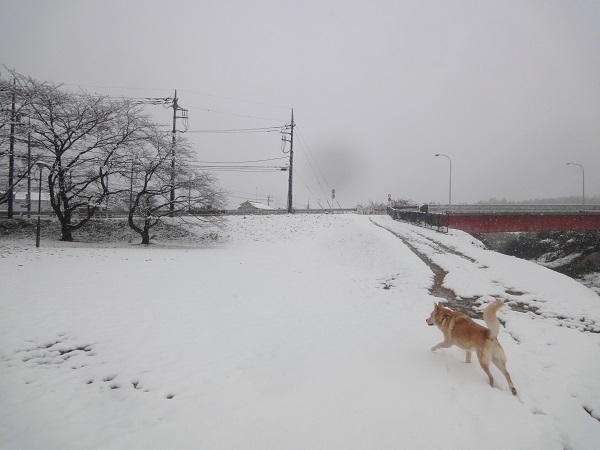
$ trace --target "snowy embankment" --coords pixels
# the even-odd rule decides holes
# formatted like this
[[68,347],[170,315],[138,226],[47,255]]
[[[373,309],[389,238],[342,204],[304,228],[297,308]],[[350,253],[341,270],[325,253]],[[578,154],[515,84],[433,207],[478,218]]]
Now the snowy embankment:
[[[0,448],[57,449],[201,448],[206,449],[332,449],[463,448],[592,449],[600,442],[600,334],[589,332],[600,324],[599,296],[566,277],[530,263],[481,249],[471,237],[460,233],[445,235],[395,222],[384,216],[296,216],[231,217],[220,241],[203,247],[119,245],[115,247],[45,242],[39,250],[26,241],[0,240]],[[424,324],[436,298],[429,293],[433,278],[431,270],[403,243],[404,239],[448,272],[444,284],[463,297],[494,296],[537,312],[502,311],[499,315],[506,324],[499,337],[508,356],[508,369],[520,394],[514,398],[495,367],[496,389],[490,388],[478,363],[465,364],[464,353],[455,348],[429,352],[442,336],[438,329]]]

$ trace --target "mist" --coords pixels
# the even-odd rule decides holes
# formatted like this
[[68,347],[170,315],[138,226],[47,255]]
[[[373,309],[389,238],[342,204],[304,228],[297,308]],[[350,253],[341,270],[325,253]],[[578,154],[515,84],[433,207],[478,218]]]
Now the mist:
[[[600,195],[600,82],[600,4],[596,1],[401,1],[265,1],[179,2],[172,4],[155,1],[3,1],[0,21],[0,64],[39,80],[65,84],[65,89],[139,98],[173,96],[176,88],[180,104],[189,110],[188,139],[194,144],[200,161],[225,163],[268,159],[274,165],[288,165],[279,132],[217,133],[207,131],[275,127],[289,125],[294,108],[294,199],[298,207],[330,197],[332,188],[340,205],[347,208],[369,200],[384,202],[389,194],[419,202],[448,202],[449,160],[433,156],[440,152],[452,160],[452,201],[461,204],[494,198],[521,200],[579,195],[582,185],[581,169],[564,164],[571,161],[585,167],[586,195]],[[287,194],[287,172],[218,171],[219,184],[230,193],[228,206],[234,208],[245,200],[272,200],[285,209]],[[169,125],[172,111],[155,106],[147,112]]]

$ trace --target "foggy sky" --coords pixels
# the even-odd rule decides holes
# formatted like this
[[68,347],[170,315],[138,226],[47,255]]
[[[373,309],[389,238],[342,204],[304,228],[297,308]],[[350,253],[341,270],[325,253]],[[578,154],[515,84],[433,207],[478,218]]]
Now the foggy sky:
[[[202,161],[244,161],[284,157],[279,133],[234,134],[194,133],[190,131],[281,126],[290,120],[292,107],[297,125],[294,141],[294,192],[297,207],[323,202],[334,187],[341,206],[348,207],[370,200],[385,202],[388,194],[418,202],[448,202],[449,163],[434,153],[448,154],[452,161],[452,203],[474,202],[495,197],[509,200],[582,195],[582,170],[564,163],[573,161],[585,167],[586,196],[600,195],[600,4],[597,0],[409,1],[254,0],[250,1],[61,1],[0,0],[0,64],[40,80],[66,84],[69,89],[132,97],[172,96],[176,88],[181,106],[189,108],[189,137]],[[273,197],[273,204],[286,207],[288,172],[260,173],[217,172],[221,186],[231,192],[230,208],[248,199]],[[158,119],[169,125],[171,111],[155,105],[148,110]],[[271,163],[286,165],[285,158]]]

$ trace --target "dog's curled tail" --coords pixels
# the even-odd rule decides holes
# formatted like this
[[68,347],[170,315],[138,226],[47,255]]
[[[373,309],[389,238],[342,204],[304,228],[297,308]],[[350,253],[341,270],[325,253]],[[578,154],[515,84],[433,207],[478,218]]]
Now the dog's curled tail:
[[491,333],[490,336],[492,338],[496,338],[500,330],[501,324],[496,315],[497,311],[502,307],[506,305],[502,302],[498,301],[488,305],[483,313],[483,317],[486,324]]

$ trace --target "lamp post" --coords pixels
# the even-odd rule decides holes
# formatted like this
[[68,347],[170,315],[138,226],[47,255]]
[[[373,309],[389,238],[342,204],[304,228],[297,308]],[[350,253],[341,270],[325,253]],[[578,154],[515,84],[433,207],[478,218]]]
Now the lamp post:
[[42,171],[43,167],[50,169],[52,168],[44,162],[38,162],[37,165],[39,169],[39,179],[38,202],[38,216],[36,234],[36,248],[39,248],[40,244],[41,218],[41,198],[42,176]]
[[436,158],[441,156],[447,158],[449,162],[449,200],[448,204],[450,210],[451,206],[451,198],[452,178],[452,163],[450,157],[446,155],[437,153],[439,154],[435,154]]
[[567,162],[566,165],[574,165],[580,167],[582,170],[582,206],[585,206],[585,171],[583,166],[579,164],[570,162]]

